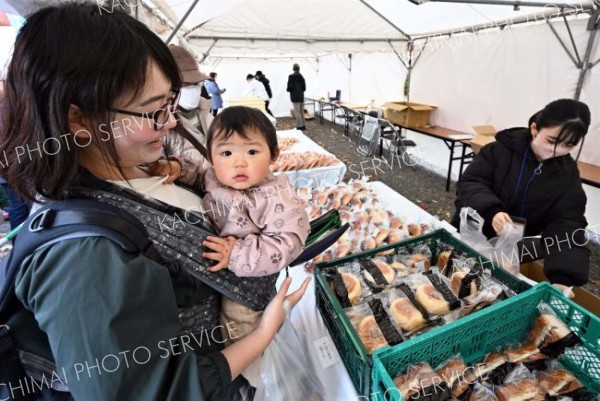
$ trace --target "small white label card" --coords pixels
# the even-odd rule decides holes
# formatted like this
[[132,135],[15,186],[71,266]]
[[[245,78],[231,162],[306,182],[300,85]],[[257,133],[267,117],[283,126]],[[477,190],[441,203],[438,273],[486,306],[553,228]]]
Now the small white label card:
[[323,369],[325,369],[335,364],[340,361],[340,357],[338,352],[332,340],[329,336],[325,336],[314,341],[313,343],[315,348],[317,352],[316,353]]

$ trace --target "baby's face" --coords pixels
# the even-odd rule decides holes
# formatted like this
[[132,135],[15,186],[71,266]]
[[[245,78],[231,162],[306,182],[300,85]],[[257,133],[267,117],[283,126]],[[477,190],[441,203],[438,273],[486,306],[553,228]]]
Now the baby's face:
[[260,133],[253,130],[248,130],[248,140],[236,134],[226,139],[222,136],[217,136],[213,142],[211,151],[212,157],[212,163],[217,177],[220,182],[225,185],[235,189],[242,190],[261,184],[265,179],[269,173],[269,166],[271,162],[271,156],[267,142]]

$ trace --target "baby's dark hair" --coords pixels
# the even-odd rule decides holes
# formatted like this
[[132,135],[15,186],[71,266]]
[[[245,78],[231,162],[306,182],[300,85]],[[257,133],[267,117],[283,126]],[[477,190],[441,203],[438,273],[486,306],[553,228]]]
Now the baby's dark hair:
[[212,144],[217,137],[224,137],[226,140],[236,133],[245,139],[249,139],[249,130],[254,130],[259,132],[266,141],[269,148],[271,159],[276,159],[279,153],[276,131],[274,126],[264,113],[257,109],[244,106],[232,106],[226,108],[215,117],[208,130],[207,135],[207,152],[208,160],[212,163]]

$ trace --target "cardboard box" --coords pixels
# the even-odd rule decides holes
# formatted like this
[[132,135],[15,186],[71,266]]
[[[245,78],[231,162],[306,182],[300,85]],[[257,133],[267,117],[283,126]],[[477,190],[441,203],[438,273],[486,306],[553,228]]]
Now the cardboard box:
[[[600,297],[581,287],[575,287],[573,290],[575,296],[572,300],[597,316],[600,316]],[[543,272],[543,265],[537,262],[531,262],[533,263],[522,264],[520,270],[523,275],[537,282],[548,281]]]
[[412,128],[424,127],[428,125],[429,116],[430,112],[436,108],[436,106],[411,102],[396,101],[392,102],[386,102],[383,107],[384,111],[384,118],[393,123],[406,127],[414,127]]
[[479,153],[480,149],[487,144],[495,141],[495,135],[497,131],[493,126],[489,125],[483,125],[481,126],[473,126],[473,129],[477,134],[470,142],[472,148],[475,154]]

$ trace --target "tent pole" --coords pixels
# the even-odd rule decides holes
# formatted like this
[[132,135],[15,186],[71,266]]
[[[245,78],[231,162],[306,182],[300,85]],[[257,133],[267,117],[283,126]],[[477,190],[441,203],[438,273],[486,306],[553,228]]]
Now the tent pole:
[[578,53],[577,47],[574,40],[570,27],[565,14],[563,14],[563,18],[569,35],[575,54],[575,55],[577,58],[578,64],[581,64],[581,59]]
[[359,1],[377,15],[400,33],[406,38],[410,40],[411,38],[410,36],[383,15],[370,5],[364,0],[359,0]]
[[217,43],[218,39],[214,39],[213,43],[210,46],[204,54],[203,52],[203,56],[199,63],[200,64],[202,64],[206,59],[209,56],[210,52],[215,45]]
[[415,62],[413,64],[413,68],[415,67],[418,61],[423,53],[425,48],[426,48],[429,38],[428,37],[425,41],[425,43],[421,49],[415,60]]
[[388,41],[389,44],[393,51],[401,62],[406,69],[408,69],[408,67],[402,58],[398,53],[394,47],[392,45],[390,41]]
[[577,68],[581,68],[581,64],[577,62],[569,50],[556,30],[552,24],[549,20],[545,21],[547,22],[552,31],[559,41],[563,48],[571,59]]
[[[518,7],[522,6],[527,7],[545,7],[544,3],[537,2],[519,1],[490,0],[429,0],[429,2],[444,3],[452,3],[471,4],[494,5],[501,5],[513,7]],[[551,5],[552,7],[561,9],[570,7],[573,8],[577,5],[566,3],[552,3]]]
[[200,0],[195,0],[177,24],[168,38],[165,43],[169,44],[172,39],[176,34],[187,18],[191,12],[195,7],[199,1]]
[[597,32],[600,27],[600,11],[596,10],[591,17],[591,18],[596,21],[590,24],[591,28],[590,36],[588,42],[583,62],[580,68],[580,73],[577,85],[575,96],[575,100],[579,100],[587,71],[593,67],[593,64],[590,64],[589,60],[590,60],[591,53]]

